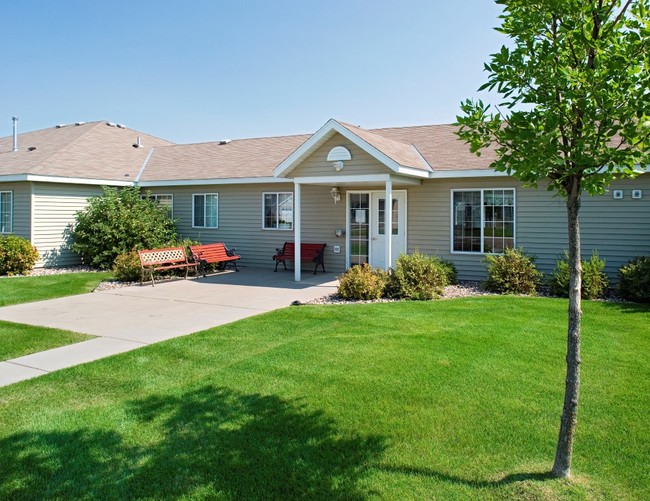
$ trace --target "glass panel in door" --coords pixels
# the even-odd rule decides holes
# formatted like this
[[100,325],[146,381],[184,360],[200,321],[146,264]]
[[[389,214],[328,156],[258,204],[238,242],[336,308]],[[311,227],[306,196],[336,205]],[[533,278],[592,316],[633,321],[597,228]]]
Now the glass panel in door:
[[368,263],[369,259],[370,207],[370,195],[367,193],[350,193],[350,219],[349,237],[350,245],[350,266]]

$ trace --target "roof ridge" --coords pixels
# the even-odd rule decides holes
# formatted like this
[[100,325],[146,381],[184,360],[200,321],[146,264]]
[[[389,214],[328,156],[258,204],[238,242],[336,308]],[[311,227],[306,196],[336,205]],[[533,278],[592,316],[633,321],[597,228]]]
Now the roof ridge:
[[[265,136],[246,138],[240,138],[230,139],[229,142],[242,141],[260,140],[267,139],[274,139],[289,138],[293,138],[301,136],[310,136],[314,133],[298,133],[300,134],[295,134],[272,136]],[[164,146],[183,146],[200,145],[219,144],[221,140],[215,140],[211,141],[205,141],[186,143],[174,143],[170,145]]]
[[440,123],[436,124],[423,124],[417,125],[401,126],[385,127],[370,129],[365,130],[378,131],[382,130],[409,129],[427,127],[455,126],[453,123]]
[[357,126],[352,125],[344,122],[338,122],[345,126],[350,126],[363,131],[369,133],[379,136],[383,139],[391,141],[407,146],[413,147],[415,145],[412,143],[406,142],[399,139],[391,138],[377,132],[377,131],[382,129],[367,129]]
[[[68,148],[82,137],[92,130],[98,127],[103,122],[99,121],[95,122],[88,122],[82,125],[91,125],[87,130],[83,131],[77,136],[68,141],[45,159],[43,160],[37,168],[41,169],[50,164],[57,158],[59,158]],[[48,130],[46,129],[40,129],[43,130]]]

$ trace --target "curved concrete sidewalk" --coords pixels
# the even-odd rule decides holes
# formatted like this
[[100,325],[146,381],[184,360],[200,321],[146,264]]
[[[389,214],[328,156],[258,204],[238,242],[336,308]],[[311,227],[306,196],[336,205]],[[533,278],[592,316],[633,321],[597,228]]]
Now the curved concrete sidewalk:
[[334,292],[337,286],[333,274],[309,275],[300,283],[293,282],[293,272],[274,272],[263,269],[243,268],[240,273],[228,272],[197,279],[180,280],[152,285],[127,287],[114,290],[4,307],[0,308],[0,320],[63,329],[98,336],[94,339],[33,354],[0,363],[0,387],[54,371],[124,352],[164,340],[189,334],[290,305],[294,301],[309,301]]

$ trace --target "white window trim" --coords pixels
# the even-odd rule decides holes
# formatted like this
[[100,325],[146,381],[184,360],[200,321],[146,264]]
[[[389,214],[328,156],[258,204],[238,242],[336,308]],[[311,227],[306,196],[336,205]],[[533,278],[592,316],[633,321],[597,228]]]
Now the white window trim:
[[4,196],[10,196],[9,211],[9,227],[10,225],[9,231],[1,231],[0,227],[0,234],[13,234],[14,214],[14,196],[13,191],[0,191],[0,200]]
[[[215,229],[219,229],[219,204],[220,200],[219,193],[213,193],[193,193],[191,202],[192,206],[192,228]],[[217,196],[217,209],[216,226],[195,226],[195,205],[194,201],[196,196],[202,196],[204,199],[204,224],[207,218],[205,212],[206,206],[205,201],[205,197],[210,196]]]
[[145,194],[141,194],[141,198],[144,199],[149,198],[157,202],[157,197],[170,197],[171,199],[171,205],[170,218],[173,219],[174,203],[173,194],[169,193],[150,193],[149,195]]
[[[484,193],[486,191],[508,190],[513,192],[513,205],[514,209],[513,220],[513,248],[517,248],[517,210],[516,189],[512,187],[491,187],[489,188],[472,188],[454,189],[450,190],[450,253],[460,255],[471,255],[502,254],[500,253],[484,252],[484,240],[485,212],[483,209]],[[477,191],[481,192],[481,248],[480,252],[464,251],[458,251],[454,250],[454,193],[461,192],[475,192]]]
[[[262,192],[262,205],[261,209],[262,217],[262,230],[267,231],[285,231],[290,232],[294,230],[295,224],[295,196],[294,192],[290,191],[281,191],[277,192]],[[265,227],[266,216],[265,209],[265,199],[266,195],[291,195],[292,199],[292,207],[291,228],[271,228]]]

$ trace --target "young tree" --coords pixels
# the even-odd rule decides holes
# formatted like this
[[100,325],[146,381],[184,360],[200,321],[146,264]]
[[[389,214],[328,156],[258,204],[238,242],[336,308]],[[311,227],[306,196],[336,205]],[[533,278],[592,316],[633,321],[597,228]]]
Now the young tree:
[[552,472],[555,477],[569,477],[578,403],[580,377],[581,269],[579,214],[582,193],[602,194],[613,179],[638,176],[650,161],[650,39],[649,0],[496,0],[503,7],[502,24],[497,30],[509,37],[511,43],[495,53],[484,67],[489,76],[486,83],[478,90],[490,89],[502,96],[502,102],[493,108],[480,100],[461,103],[462,115],[457,118],[459,137],[467,141],[472,151],[479,154],[481,149],[493,147],[498,157],[490,166],[535,187],[540,183],[566,198],[569,250],[570,281],[565,396],[555,460]]

